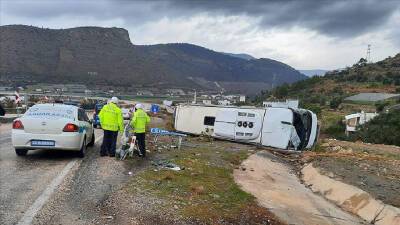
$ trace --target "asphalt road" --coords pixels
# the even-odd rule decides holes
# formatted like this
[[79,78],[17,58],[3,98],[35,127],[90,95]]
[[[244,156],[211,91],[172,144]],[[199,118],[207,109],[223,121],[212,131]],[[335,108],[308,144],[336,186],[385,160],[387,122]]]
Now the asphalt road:
[[11,124],[0,124],[0,225],[17,224],[87,224],[99,215],[95,212],[96,207],[116,188],[125,180],[127,176],[122,162],[109,157],[99,157],[99,149],[101,142],[102,130],[96,130],[96,136],[97,142],[94,147],[88,148],[84,160],[77,158],[74,152],[42,150],[29,151],[27,156],[21,157],[16,156],[15,152],[11,145]]

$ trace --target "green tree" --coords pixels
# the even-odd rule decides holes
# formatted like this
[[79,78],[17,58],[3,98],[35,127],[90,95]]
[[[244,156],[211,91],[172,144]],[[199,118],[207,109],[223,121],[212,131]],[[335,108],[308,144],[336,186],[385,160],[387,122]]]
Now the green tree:
[[376,110],[378,112],[382,112],[387,105],[388,107],[389,103],[387,102],[379,102],[375,104]]
[[274,94],[277,98],[284,98],[288,97],[289,91],[289,85],[285,83],[286,84],[284,84],[280,86],[275,89]]
[[400,146],[400,110],[394,110],[387,113],[382,113],[367,123],[359,127],[359,131],[357,133],[358,137],[365,142],[381,144],[387,144]]
[[367,65],[367,61],[368,62],[365,58],[360,58],[360,60],[355,64],[358,66],[363,66]]
[[337,97],[333,98],[330,102],[330,108],[333,109],[337,109],[339,107],[343,100],[341,97]]

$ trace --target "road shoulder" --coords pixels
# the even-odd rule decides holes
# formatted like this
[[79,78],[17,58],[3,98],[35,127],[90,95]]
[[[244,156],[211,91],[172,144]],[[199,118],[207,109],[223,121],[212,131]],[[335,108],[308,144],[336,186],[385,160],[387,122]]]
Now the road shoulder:
[[363,224],[362,220],[340,209],[320,196],[313,193],[299,181],[295,171],[285,164],[281,162],[279,158],[265,151],[252,155],[242,163],[241,167],[246,169],[238,169],[234,171],[234,176],[235,180],[245,191],[250,193],[256,197],[259,204],[267,208],[282,220],[289,224],[320,225],[326,225],[337,224],[346,225]]

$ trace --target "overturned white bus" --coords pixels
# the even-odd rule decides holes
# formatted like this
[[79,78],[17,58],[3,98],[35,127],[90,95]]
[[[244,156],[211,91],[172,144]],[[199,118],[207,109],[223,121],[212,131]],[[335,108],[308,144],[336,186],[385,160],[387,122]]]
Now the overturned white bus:
[[318,126],[317,117],[313,112],[303,109],[281,108],[262,108],[246,107],[224,106],[212,106],[188,104],[183,104],[176,107],[174,117],[174,126],[177,131],[187,133],[199,135],[202,134],[207,134],[217,138],[257,144],[287,150],[298,150],[311,149],[316,142],[318,131]]

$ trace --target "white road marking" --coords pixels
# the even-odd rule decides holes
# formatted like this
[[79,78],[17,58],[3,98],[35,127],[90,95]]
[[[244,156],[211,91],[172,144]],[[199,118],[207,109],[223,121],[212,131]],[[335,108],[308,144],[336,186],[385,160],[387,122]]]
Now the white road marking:
[[52,181],[45,190],[35,201],[24,214],[22,218],[20,220],[17,225],[30,225],[36,215],[48,200],[56,188],[60,185],[64,178],[73,167],[76,164],[77,160],[75,159],[67,164],[63,169],[59,175],[54,179]]
[[[24,214],[17,224],[18,225],[30,225],[36,215],[49,199],[54,192],[62,182],[70,170],[74,167],[78,160],[74,159],[74,160],[69,162],[58,175],[57,177],[52,180],[52,181],[42,193],[28,209]],[[96,138],[95,143],[96,143],[101,140],[103,136]]]

